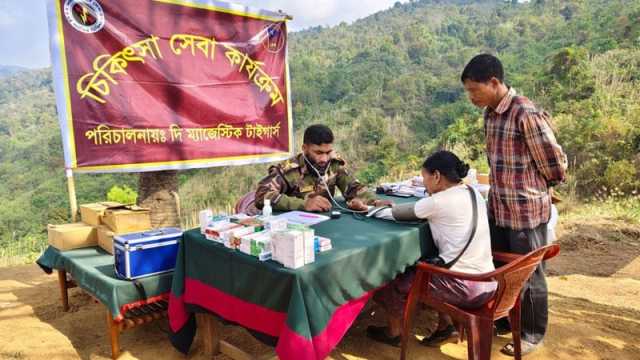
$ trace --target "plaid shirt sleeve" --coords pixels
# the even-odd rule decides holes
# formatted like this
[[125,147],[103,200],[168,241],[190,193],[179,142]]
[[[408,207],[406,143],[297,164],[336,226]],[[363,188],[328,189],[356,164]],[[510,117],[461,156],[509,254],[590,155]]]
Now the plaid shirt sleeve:
[[549,114],[545,112],[533,112],[529,111],[523,116],[521,124],[521,130],[528,148],[534,160],[538,170],[545,178],[549,186],[553,186],[564,181],[565,179],[567,167],[567,158],[561,147],[558,143],[552,130],[550,124]]

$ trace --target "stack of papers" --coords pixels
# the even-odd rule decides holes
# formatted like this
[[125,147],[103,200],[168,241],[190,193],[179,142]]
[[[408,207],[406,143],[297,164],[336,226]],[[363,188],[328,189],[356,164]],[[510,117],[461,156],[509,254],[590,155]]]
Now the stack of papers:
[[418,198],[426,197],[427,195],[425,187],[421,184],[417,185],[410,180],[402,182],[396,183],[385,183],[381,185],[387,194],[391,195],[411,197],[420,197]]
[[306,212],[300,211],[290,211],[277,216],[274,218],[281,219],[286,219],[288,223],[301,225],[310,226],[317,224],[330,219],[330,217],[324,215]]

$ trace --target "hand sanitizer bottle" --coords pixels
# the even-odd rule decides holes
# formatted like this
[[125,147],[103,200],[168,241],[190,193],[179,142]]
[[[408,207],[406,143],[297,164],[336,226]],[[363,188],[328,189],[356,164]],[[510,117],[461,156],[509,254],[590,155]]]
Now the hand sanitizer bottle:
[[272,214],[272,210],[269,198],[264,200],[264,205],[262,211],[262,216],[264,221],[268,220],[271,216]]

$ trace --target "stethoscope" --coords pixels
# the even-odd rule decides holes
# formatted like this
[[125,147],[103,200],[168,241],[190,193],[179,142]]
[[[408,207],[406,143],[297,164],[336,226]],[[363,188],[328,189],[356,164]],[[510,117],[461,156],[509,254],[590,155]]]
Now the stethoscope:
[[369,210],[355,210],[344,207],[339,204],[334,198],[330,190],[326,181],[326,168],[322,175],[319,171],[306,156],[303,151],[302,155],[305,161],[314,171],[320,180],[322,185],[324,185],[326,191],[330,199],[335,206],[341,210],[348,212],[360,214],[369,212]]

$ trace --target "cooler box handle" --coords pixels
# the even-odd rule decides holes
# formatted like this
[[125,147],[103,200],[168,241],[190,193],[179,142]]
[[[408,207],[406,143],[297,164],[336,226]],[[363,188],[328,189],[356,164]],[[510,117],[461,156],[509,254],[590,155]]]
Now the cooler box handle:
[[157,231],[143,232],[143,236],[156,236],[165,234],[165,232],[161,230],[159,230]]

